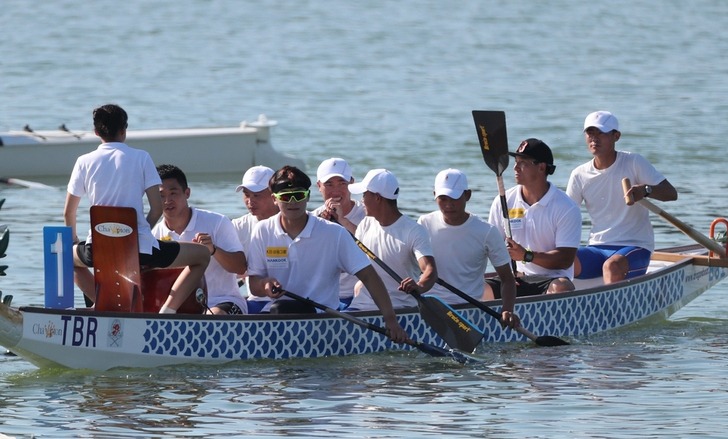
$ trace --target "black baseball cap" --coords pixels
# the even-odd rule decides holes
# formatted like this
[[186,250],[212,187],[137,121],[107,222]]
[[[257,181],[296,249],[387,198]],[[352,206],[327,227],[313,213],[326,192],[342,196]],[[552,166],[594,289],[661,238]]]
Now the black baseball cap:
[[516,157],[527,157],[532,159],[537,162],[541,162],[549,165],[547,173],[552,175],[556,167],[553,164],[553,156],[551,150],[547,144],[540,139],[532,138],[528,138],[521,143],[515,152],[509,152],[509,155]]

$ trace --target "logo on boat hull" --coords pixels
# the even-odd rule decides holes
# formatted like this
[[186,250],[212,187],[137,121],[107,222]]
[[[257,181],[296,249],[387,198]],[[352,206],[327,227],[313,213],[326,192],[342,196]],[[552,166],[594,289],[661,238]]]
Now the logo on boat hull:
[[123,237],[131,235],[133,231],[132,227],[128,226],[129,225],[113,222],[106,222],[95,225],[95,230],[99,233],[105,236],[114,238],[117,237]]

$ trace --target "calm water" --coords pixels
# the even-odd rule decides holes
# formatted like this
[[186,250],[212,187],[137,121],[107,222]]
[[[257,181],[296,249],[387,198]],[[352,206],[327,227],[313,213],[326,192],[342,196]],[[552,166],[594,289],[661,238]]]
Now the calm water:
[[[430,188],[436,172],[448,166],[465,170],[476,190],[470,209],[484,216],[496,191],[494,177],[482,162],[470,113],[474,109],[505,109],[511,147],[527,136],[543,138],[555,151],[557,170],[551,181],[564,188],[571,168],[589,159],[580,130],[584,115],[596,109],[610,109],[620,117],[623,134],[619,147],[644,153],[680,190],[680,199],[663,208],[706,233],[712,218],[725,215],[725,115],[728,110],[728,64],[721,55],[728,46],[728,3],[718,0],[635,2],[623,0],[602,3],[493,1],[452,3],[431,1],[367,2],[301,1],[234,2],[179,0],[109,2],[4,0],[0,13],[4,30],[0,52],[0,131],[23,128],[52,129],[64,122],[70,129],[90,129],[90,111],[96,105],[114,101],[128,109],[132,129],[232,125],[264,113],[281,124],[273,130],[274,147],[304,159],[312,176],[320,160],[337,155],[348,158],[359,179],[372,167],[389,167],[402,181],[402,208],[412,216],[434,209]],[[727,283],[708,292],[667,321],[634,327],[551,350],[528,345],[484,347],[484,364],[463,366],[411,353],[395,353],[338,359],[239,363],[217,368],[182,367],[151,370],[119,370],[102,373],[39,370],[19,358],[0,356],[0,433],[21,437],[273,436],[404,437],[462,436],[512,438],[537,437],[724,437],[728,413]],[[42,303],[40,239],[43,224],[61,224],[65,180],[44,181],[58,190],[34,190],[0,187],[0,222],[11,226],[11,242],[0,289],[18,304]],[[241,175],[211,175],[192,178],[193,204],[238,217],[244,209],[234,190]],[[659,218],[654,218],[659,247],[690,240]]]

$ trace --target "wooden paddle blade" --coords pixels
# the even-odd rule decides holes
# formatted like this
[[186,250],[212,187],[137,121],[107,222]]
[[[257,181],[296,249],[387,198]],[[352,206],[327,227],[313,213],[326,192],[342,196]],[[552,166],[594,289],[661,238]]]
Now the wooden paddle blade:
[[474,351],[484,337],[484,333],[471,323],[460,315],[455,310],[440,299],[433,296],[425,296],[417,295],[420,313],[423,318],[444,341],[451,347],[455,349],[470,353]]
[[484,111],[474,110],[472,113],[475,124],[481,151],[485,162],[488,167],[499,176],[508,168],[509,159],[505,113],[502,111]]

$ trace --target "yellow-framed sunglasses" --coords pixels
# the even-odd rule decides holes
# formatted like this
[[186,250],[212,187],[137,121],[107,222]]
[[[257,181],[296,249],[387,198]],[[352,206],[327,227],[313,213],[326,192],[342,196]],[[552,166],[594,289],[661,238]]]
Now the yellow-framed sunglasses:
[[310,194],[310,190],[295,190],[293,191],[284,191],[272,194],[276,200],[285,203],[289,203],[300,202],[304,201],[308,198]]

